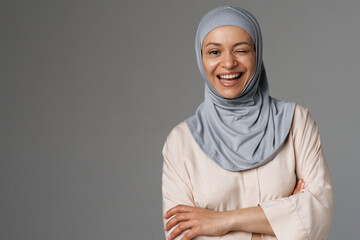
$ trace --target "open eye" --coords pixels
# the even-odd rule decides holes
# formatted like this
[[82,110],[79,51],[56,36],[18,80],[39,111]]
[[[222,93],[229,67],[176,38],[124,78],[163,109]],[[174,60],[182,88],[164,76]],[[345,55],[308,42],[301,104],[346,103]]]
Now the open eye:
[[219,51],[217,50],[213,50],[209,51],[209,54],[214,55],[220,54],[219,53]]

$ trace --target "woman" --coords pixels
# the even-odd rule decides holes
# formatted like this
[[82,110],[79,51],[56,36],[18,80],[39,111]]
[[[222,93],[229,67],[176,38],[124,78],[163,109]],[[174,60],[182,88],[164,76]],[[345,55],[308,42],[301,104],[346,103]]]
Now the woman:
[[329,173],[323,156],[318,129],[316,124],[305,108],[297,104],[279,101],[269,96],[267,80],[262,58],[262,39],[259,26],[255,18],[244,9],[228,6],[223,6],[212,10],[204,16],[199,25],[196,36],[195,46],[198,65],[205,82],[205,99],[194,115],[174,128],[168,136],[163,149],[164,162],[163,167],[163,194],[164,228],[167,239],[257,239],[325,239],[331,223],[333,204],[333,193]]

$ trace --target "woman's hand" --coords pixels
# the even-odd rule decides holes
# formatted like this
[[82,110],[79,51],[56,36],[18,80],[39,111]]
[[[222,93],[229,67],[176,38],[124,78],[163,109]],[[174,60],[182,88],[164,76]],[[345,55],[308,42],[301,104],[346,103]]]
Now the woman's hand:
[[[253,219],[258,218],[254,221],[257,222],[257,227],[261,227],[263,223],[263,232],[269,231],[270,226],[260,207],[249,208],[232,211],[219,212],[207,209],[184,205],[178,205],[168,210],[164,215],[164,219],[169,219],[163,230],[168,231],[175,226],[176,226],[167,238],[170,240],[174,239],[183,232],[188,230],[181,240],[189,240],[194,238],[197,236],[220,236],[224,235],[230,231],[238,229],[232,229],[233,225],[231,224],[234,220],[233,216],[241,216],[240,211],[246,211],[247,215],[246,219],[250,219],[249,216]],[[305,181],[301,178],[297,183],[292,195],[299,193],[305,188]],[[254,233],[252,239],[257,239],[260,235]],[[250,228],[256,225],[250,224]],[[249,229],[250,232],[255,231],[253,230]],[[271,229],[270,233],[274,234]],[[240,219],[237,225],[241,222]],[[246,224],[240,224],[245,226]]]
[[183,237],[182,240],[188,240],[192,239],[197,236],[219,236],[224,235],[230,231],[229,226],[229,220],[227,212],[219,212],[202,208],[183,205],[178,205],[168,210],[163,217],[166,219],[172,218],[165,224],[164,230],[168,231],[169,230],[176,225],[177,225],[168,237],[169,240],[171,240],[175,238],[184,231],[189,230]]
[[[300,179],[297,183],[297,184],[292,194],[290,195],[293,195],[299,193],[304,189],[305,189],[305,181],[302,179]],[[262,239],[261,234],[255,233],[253,233],[252,236],[251,240],[260,240]]]
[[305,181],[302,179],[300,179],[297,183],[297,184],[292,194],[290,195],[294,195],[301,192],[304,188],[305,190]]

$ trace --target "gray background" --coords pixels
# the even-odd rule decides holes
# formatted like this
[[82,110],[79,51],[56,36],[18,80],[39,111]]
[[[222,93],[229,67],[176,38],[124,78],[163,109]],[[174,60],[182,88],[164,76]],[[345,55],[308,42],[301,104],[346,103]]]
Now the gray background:
[[360,0],[326,1],[322,0],[312,1],[285,0],[263,1],[258,0],[228,1],[210,0],[180,1],[170,0],[134,1],[88,1],[50,0],[18,1],[2,0],[0,4],[0,182],[0,239],[163,239],[161,204],[161,171],[162,163],[161,148],[168,133],[176,124],[193,114],[203,98],[203,81],[196,66],[194,50],[194,38],[197,25],[202,15],[214,7],[225,4],[234,4],[248,9],[257,17],[263,30],[264,46],[264,61],[267,69],[271,95],[284,100],[295,101],[309,108],[319,125],[325,153],[331,172],[335,194],[335,215],[328,239],[357,239],[359,234],[360,210],[359,178],[360,132],[360,98],[358,92],[360,88],[359,70],[360,64]]

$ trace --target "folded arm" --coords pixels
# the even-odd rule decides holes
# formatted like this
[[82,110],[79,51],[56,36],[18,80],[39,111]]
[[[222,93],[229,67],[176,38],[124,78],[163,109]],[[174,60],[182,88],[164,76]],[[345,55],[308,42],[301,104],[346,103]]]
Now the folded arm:
[[[163,188],[163,212],[171,211],[165,215],[164,222],[165,235],[171,239],[190,239],[194,236],[205,235],[214,236],[240,234],[236,239],[251,239],[252,233],[275,235],[277,239],[325,239],[331,223],[333,206],[333,193],[329,174],[321,148],[321,143],[317,126],[306,110],[302,109],[293,117],[297,127],[292,131],[296,161],[295,173],[297,177],[306,180],[306,188],[299,194],[259,203],[258,207],[241,209],[225,212],[215,212],[210,210],[197,208],[192,193],[192,184],[186,168],[179,159],[175,159],[176,166],[173,165],[173,157],[181,156],[181,154],[172,152],[179,150],[171,144],[172,155],[168,158],[166,153],[164,154],[163,181],[167,186]],[[199,223],[200,215],[204,216],[205,225]],[[197,230],[190,233],[193,227]],[[173,209],[176,205],[183,205]],[[258,235],[254,234],[253,239]]]
[[[181,239],[186,240],[191,239],[197,236],[221,236],[233,231],[240,231],[252,233],[258,233],[275,236],[273,231],[261,207],[257,206],[253,207],[234,210],[229,211],[219,212],[192,206],[182,205],[178,205],[168,210],[164,215],[164,218],[168,220],[164,227],[164,231],[168,231],[174,227],[176,228],[169,234],[168,239],[170,240],[174,239],[183,232],[187,231]],[[305,183],[303,180],[299,180],[293,194],[299,193],[304,189]],[[256,239],[254,234],[252,239]]]
[[302,110],[295,112],[294,119],[296,126],[292,133],[296,158],[296,176],[306,181],[306,185],[305,189],[302,193],[285,198],[276,199],[260,203],[260,205],[264,211],[267,218],[273,229],[276,236],[279,240],[291,239],[298,240],[302,239],[319,240],[326,239],[331,223],[333,212],[333,192],[329,173],[326,162],[323,155],[320,137],[317,125],[307,110],[301,107]]

